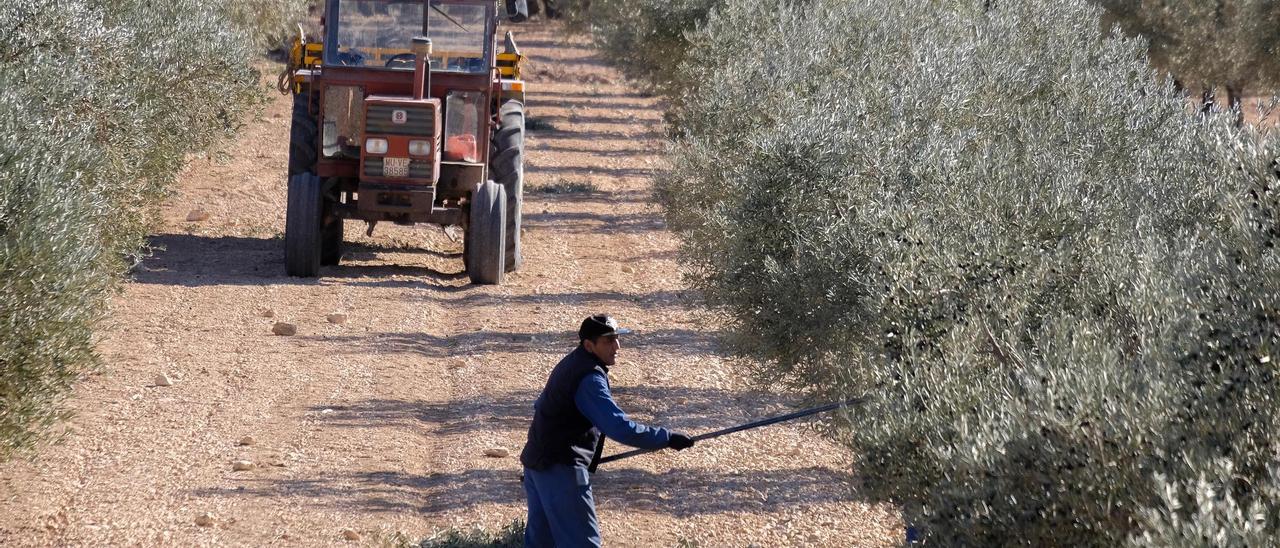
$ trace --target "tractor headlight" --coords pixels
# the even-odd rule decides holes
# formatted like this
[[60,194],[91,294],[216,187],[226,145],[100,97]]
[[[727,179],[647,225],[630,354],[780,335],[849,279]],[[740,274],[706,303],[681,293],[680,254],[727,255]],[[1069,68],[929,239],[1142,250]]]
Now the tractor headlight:
[[367,138],[365,144],[365,149],[367,153],[372,154],[380,154],[378,155],[386,154],[388,150],[388,142],[386,139],[376,138]]
[[408,144],[409,150],[409,154],[412,156],[431,156],[432,150],[431,141],[423,140],[410,140]]

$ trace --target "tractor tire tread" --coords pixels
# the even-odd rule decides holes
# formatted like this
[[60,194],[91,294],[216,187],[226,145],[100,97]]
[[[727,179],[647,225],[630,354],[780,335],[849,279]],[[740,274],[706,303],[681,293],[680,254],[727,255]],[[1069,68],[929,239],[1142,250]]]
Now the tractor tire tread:
[[289,177],[285,234],[285,264],[287,273],[291,276],[300,277],[318,277],[321,262],[323,198],[321,194],[321,182],[319,177],[307,172]]
[[490,181],[483,184],[472,196],[464,249],[467,274],[473,284],[501,284],[504,278],[506,211],[507,207],[506,202],[505,189],[496,183]]
[[521,240],[523,193],[524,104],[516,100],[509,100],[499,107],[499,118],[500,126],[491,140],[490,172],[493,180],[504,187],[506,196],[506,250],[505,270],[510,271],[518,270],[522,265],[523,260]]

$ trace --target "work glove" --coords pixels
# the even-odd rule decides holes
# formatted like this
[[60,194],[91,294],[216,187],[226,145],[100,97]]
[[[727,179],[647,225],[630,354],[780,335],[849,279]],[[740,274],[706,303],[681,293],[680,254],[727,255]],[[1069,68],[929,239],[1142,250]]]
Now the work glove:
[[671,432],[669,439],[668,447],[679,451],[693,446],[695,442],[694,439],[683,433],[677,432]]

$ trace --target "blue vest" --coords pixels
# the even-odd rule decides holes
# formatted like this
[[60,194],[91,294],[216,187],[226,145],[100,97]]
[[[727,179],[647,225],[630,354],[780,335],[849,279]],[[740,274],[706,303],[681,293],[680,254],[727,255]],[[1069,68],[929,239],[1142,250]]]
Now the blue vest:
[[521,462],[528,468],[542,470],[554,464],[586,467],[592,462],[603,441],[602,433],[579,411],[575,401],[575,396],[581,380],[594,371],[607,375],[609,369],[594,356],[580,346],[560,361],[552,371],[544,389],[535,403],[535,410],[527,441],[521,453]]

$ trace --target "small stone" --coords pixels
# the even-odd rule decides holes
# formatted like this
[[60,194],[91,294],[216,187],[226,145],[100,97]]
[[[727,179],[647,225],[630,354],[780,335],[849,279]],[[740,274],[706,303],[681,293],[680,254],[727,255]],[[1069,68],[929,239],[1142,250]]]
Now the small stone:
[[185,219],[189,222],[198,222],[207,220],[210,216],[210,214],[201,208],[197,208],[190,211]]
[[272,318],[276,315],[273,310],[268,308],[263,308],[258,311],[259,315],[264,318]]
[[340,313],[331,313],[326,316],[327,321],[332,324],[339,324],[337,325],[345,324],[347,320],[346,314]]
[[246,460],[237,460],[232,463],[234,471],[247,471],[252,470],[256,467],[253,462]]
[[635,269],[633,267],[629,266],[622,266],[621,268],[621,272],[631,274],[635,273]]
[[251,436],[244,436],[238,441],[238,445],[245,446],[254,445],[256,442],[255,438]]
[[204,527],[208,527],[214,525],[214,518],[212,514],[206,512],[199,515],[195,518],[195,523],[199,526]]
[[154,378],[153,383],[155,386],[162,387],[167,387],[172,386],[173,382],[171,378],[164,374],[159,374]]
[[272,331],[275,335],[284,336],[292,336],[296,334],[297,330],[296,325],[285,322],[277,322],[272,326]]
[[489,457],[496,458],[504,458],[509,456],[510,452],[507,448],[503,447],[492,447],[484,451],[484,455]]
[[360,534],[357,532],[349,528],[345,528],[340,532],[343,538],[349,541],[355,541],[360,539]]

